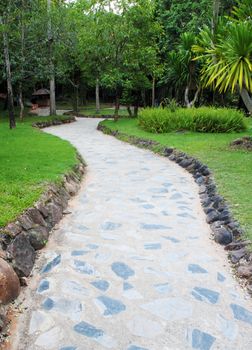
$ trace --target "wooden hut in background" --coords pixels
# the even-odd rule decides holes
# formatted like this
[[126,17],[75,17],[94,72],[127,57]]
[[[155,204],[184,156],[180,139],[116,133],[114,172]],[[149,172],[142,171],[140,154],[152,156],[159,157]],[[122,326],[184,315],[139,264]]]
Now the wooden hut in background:
[[50,91],[46,89],[40,89],[36,91],[32,94],[32,104],[39,108],[43,108],[51,106],[50,105]]

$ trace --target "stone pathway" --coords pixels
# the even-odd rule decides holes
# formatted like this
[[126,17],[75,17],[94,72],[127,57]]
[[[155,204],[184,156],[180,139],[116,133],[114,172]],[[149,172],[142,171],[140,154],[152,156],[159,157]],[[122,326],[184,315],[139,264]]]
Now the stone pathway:
[[174,350],[195,349],[252,350],[252,302],[232,276],[224,249],[210,240],[210,231],[201,208],[198,193],[198,188],[189,174],[175,164],[166,159],[124,143],[96,131],[98,120],[82,119],[73,124],[50,128],[46,131],[73,142],[88,163],[87,174],[81,191],[68,208],[72,213],[64,218],[52,236],[46,249],[42,252],[23,306],[28,308],[20,318],[16,333],[20,336],[14,341],[12,349],[25,350],[100,350],[105,349],[128,350]]

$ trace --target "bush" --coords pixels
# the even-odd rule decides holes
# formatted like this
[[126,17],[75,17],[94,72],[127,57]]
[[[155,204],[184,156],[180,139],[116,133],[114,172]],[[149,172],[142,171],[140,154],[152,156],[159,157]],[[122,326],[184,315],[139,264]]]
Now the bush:
[[147,108],[141,111],[139,115],[139,125],[145,130],[154,133],[164,133],[181,130],[187,130],[196,132],[215,133],[239,132],[247,129],[247,123],[243,113],[237,110],[224,108],[202,107],[200,108],[191,108],[193,109],[177,108],[174,112],[169,108]]

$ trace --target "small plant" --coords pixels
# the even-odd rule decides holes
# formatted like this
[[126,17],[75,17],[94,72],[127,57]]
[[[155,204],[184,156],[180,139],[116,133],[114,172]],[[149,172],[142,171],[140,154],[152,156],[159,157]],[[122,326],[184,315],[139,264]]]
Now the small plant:
[[165,98],[164,98],[160,104],[160,105],[162,108],[166,108],[170,109],[171,112],[175,112],[178,108],[179,106],[176,100],[177,99],[171,98],[173,99]]
[[173,98],[174,99],[170,99],[167,107],[169,108],[171,112],[175,112],[179,107],[179,106],[176,100]]
[[172,109],[167,106],[166,108],[149,108],[142,110],[139,116],[139,124],[144,130],[156,133],[165,133],[180,130],[187,130],[196,132],[215,133],[240,132],[247,129],[247,123],[243,113],[234,109],[218,108],[206,107],[186,109],[177,107]]

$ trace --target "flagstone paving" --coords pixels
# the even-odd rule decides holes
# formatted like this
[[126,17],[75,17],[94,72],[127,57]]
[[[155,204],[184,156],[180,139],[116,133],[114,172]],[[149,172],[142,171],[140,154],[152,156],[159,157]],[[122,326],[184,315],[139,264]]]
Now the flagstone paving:
[[177,165],[166,159],[119,141],[96,130],[98,120],[80,119],[75,123],[46,129],[51,133],[68,140],[75,145],[88,164],[86,176],[80,193],[69,205],[71,213],[64,218],[53,234],[47,247],[42,251],[26,296],[23,313],[20,317],[16,332],[19,336],[12,349],[25,350],[89,350],[94,349],[138,350],[231,349],[252,350],[252,301],[233,278],[224,250],[210,239],[210,230],[200,206],[197,186],[190,175]]

